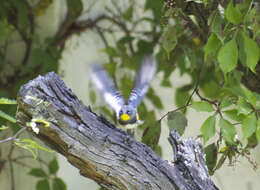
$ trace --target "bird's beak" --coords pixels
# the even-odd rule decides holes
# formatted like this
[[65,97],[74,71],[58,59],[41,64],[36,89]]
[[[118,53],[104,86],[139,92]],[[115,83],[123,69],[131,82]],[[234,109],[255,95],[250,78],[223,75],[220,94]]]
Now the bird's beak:
[[124,121],[128,121],[130,118],[131,117],[127,114],[122,114],[120,117],[120,119]]

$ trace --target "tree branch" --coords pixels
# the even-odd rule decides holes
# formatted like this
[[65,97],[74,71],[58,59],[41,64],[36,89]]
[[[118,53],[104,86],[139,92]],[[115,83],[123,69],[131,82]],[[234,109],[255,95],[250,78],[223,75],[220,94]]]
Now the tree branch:
[[17,99],[19,108],[16,116],[18,121],[22,125],[34,118],[40,118],[50,123],[49,127],[43,126],[40,122],[36,125],[41,129],[38,137],[58,152],[62,154],[67,158],[69,162],[80,170],[81,175],[95,180],[98,184],[107,189],[116,190],[155,190],[163,189],[168,190],[172,189],[191,190],[198,189],[213,190],[218,189],[211,180],[205,165],[204,155],[201,144],[196,142],[192,139],[182,140],[175,132],[171,132],[169,139],[174,149],[174,162],[170,162],[163,160],[144,144],[135,140],[124,131],[114,126],[103,117],[97,115],[91,111],[90,107],[85,107],[72,91],[66,87],[63,81],[53,72],[44,76],[40,76],[21,87]]

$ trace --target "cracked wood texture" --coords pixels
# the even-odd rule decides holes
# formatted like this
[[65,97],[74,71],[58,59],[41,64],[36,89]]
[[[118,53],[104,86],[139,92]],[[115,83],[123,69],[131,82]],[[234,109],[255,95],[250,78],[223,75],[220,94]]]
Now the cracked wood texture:
[[187,190],[213,190],[218,189],[211,180],[206,167],[204,158],[204,154],[200,143],[196,142],[192,139],[182,140],[175,132],[171,132],[169,139],[174,151],[174,159],[172,163],[162,159],[143,143],[139,142],[122,130],[117,128],[103,117],[99,116],[91,111],[90,107],[86,107],[64,83],[57,74],[51,72],[44,76],[40,76],[33,80],[22,86],[17,97],[18,103],[18,111],[16,116],[19,123],[24,126],[33,119],[43,119],[50,123],[49,127],[44,126],[42,122],[37,124],[41,131],[37,136],[50,147],[65,156],[69,162],[80,170],[81,175],[94,180],[101,186],[107,189],[116,190],[172,190],[176,189]]

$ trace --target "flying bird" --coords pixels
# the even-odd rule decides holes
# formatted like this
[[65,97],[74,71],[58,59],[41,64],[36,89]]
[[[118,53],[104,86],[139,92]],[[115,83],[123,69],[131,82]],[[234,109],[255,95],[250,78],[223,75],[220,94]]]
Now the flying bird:
[[95,86],[98,90],[105,101],[116,113],[117,119],[121,125],[133,124],[137,122],[139,118],[137,111],[137,107],[141,102],[148,90],[153,77],[156,72],[157,64],[156,59],[151,55],[147,55],[143,58],[140,69],[136,77],[135,86],[131,93],[127,102],[124,99],[119,91],[117,90],[113,81],[108,74],[103,66],[99,64],[95,64],[92,66],[91,75],[92,80]]

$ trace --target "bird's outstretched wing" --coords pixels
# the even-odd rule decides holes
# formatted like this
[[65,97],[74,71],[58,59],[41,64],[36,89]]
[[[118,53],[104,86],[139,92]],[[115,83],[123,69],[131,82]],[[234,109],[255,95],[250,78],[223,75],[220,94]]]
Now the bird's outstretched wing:
[[155,73],[156,73],[157,65],[156,59],[151,55],[147,55],[143,58],[140,70],[137,76],[135,86],[130,95],[128,100],[128,104],[130,104],[136,107],[140,104],[144,96],[147,92],[149,88],[150,84],[151,81]]
[[125,102],[122,96],[118,90],[117,90],[113,81],[109,76],[108,74],[102,65],[97,64],[93,64],[92,69],[91,76],[92,80],[95,85],[95,86],[99,91],[101,95],[102,95],[104,99],[116,112],[118,114],[119,111],[125,103]]

